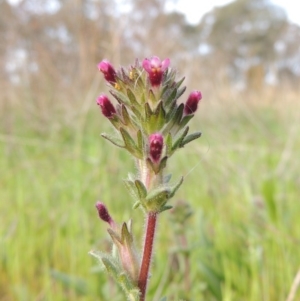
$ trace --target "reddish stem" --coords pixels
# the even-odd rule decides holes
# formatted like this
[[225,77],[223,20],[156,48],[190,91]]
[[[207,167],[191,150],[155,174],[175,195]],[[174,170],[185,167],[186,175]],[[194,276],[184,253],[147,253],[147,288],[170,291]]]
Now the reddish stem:
[[146,290],[148,277],[149,277],[149,272],[152,254],[153,246],[153,244],[155,233],[157,217],[157,213],[148,213],[147,222],[146,234],[145,238],[143,254],[142,262],[139,276],[138,285],[139,288],[141,293],[140,301],[145,301]]

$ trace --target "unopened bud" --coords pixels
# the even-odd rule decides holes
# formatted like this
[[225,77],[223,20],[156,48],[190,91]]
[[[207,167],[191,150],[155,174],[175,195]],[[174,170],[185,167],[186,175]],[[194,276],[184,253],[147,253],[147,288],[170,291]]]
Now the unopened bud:
[[105,60],[102,60],[98,65],[98,69],[104,74],[104,78],[110,83],[112,84],[116,83],[116,72],[115,70],[109,61]]
[[154,133],[156,134],[151,134],[149,138],[149,151],[151,159],[155,162],[158,162],[160,159],[162,153],[163,145],[163,136],[159,133]]
[[95,206],[98,212],[98,214],[101,220],[108,223],[112,228],[114,224],[114,222],[109,213],[105,205],[101,202],[97,202]]
[[100,95],[97,99],[97,105],[99,105],[101,109],[104,116],[108,118],[112,118],[113,116],[116,112],[115,108],[111,102],[108,98],[108,97],[104,95]]

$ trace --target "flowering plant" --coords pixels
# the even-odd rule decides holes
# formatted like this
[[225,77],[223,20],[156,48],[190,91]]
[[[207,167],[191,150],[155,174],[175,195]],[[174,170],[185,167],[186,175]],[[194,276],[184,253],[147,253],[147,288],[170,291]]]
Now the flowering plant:
[[155,56],[149,59],[144,59],[141,66],[138,60],[130,67],[116,70],[106,59],[99,63],[98,68],[103,74],[110,88],[110,92],[118,104],[113,104],[107,96],[103,94],[97,98],[97,103],[101,109],[102,113],[111,123],[116,130],[117,136],[102,134],[102,136],[113,144],[128,151],[136,161],[139,172],[135,175],[129,174],[125,184],[134,200],[133,208],[141,208],[146,217],[145,238],[144,244],[141,254],[137,249],[130,221],[119,226],[111,217],[106,206],[101,202],[97,202],[96,206],[100,219],[108,223],[108,232],[112,240],[115,252],[108,254],[97,251],[90,251],[92,255],[96,257],[122,288],[128,301],[144,301],[146,297],[146,292],[158,214],[171,208],[169,202],[183,182],[183,177],[174,183],[170,183],[171,175],[165,173],[168,160],[178,149],[201,136],[199,132],[188,134],[189,128],[188,123],[194,115],[202,96],[199,91],[192,91],[185,103],[179,104],[177,101],[187,88],[181,86],[185,78],[176,81],[176,71],[170,68],[170,59],[161,60]]

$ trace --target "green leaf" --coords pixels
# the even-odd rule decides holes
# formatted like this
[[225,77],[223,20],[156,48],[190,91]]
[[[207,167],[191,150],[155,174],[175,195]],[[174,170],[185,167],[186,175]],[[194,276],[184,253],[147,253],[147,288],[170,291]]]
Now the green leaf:
[[123,120],[125,125],[127,125],[127,126],[131,124],[131,119],[126,107],[123,103],[121,106]]
[[156,94],[154,94],[152,89],[150,89],[149,92],[149,99],[153,106],[155,106],[155,105],[157,102],[155,95]]
[[160,172],[161,170],[165,168],[167,163],[168,157],[169,156],[164,156],[161,160],[159,165],[158,172],[156,174]]
[[166,115],[165,110],[164,110],[162,101],[160,101],[155,110],[154,113],[155,120],[154,120],[156,127],[155,126],[155,131],[160,130],[163,126],[165,122],[165,117]]
[[178,139],[175,141],[172,147],[172,149],[171,153],[172,153],[178,148],[182,147],[182,143],[187,134],[189,130],[189,129],[188,125],[179,135]]
[[182,87],[182,88],[177,90],[177,92],[176,99],[180,98],[185,91],[186,89],[186,87]]
[[178,88],[179,88],[185,79],[185,77],[182,78],[177,82],[175,87]]
[[161,212],[172,209],[173,207],[174,206],[166,205],[162,207],[159,212],[161,213]]
[[134,181],[130,180],[124,180],[125,185],[129,192],[135,199],[139,199],[139,196],[137,191],[136,188]]
[[126,92],[131,104],[135,107],[139,108],[141,107],[139,103],[137,101],[135,96],[133,92],[128,88]]
[[109,273],[115,278],[119,277],[118,276],[119,270],[115,263],[112,261],[114,260],[112,260],[107,257],[103,257],[102,260],[102,261],[108,272]]
[[181,147],[185,147],[183,146],[190,142],[200,137],[201,137],[201,132],[197,132],[192,134],[191,134],[186,137],[185,137],[180,146]]
[[137,189],[139,196],[141,200],[145,199],[147,195],[147,190],[145,186],[140,180],[136,180],[135,183],[135,185]]
[[183,177],[181,177],[179,181],[170,189],[170,193],[169,198],[172,198],[175,194],[176,192],[179,188],[183,182]]
[[178,125],[179,124],[181,120],[183,115],[184,105],[182,102],[176,109],[176,111],[174,115],[168,123],[163,129],[162,132],[164,135],[168,133],[172,129],[174,125]]
[[112,143],[113,144],[121,148],[124,148],[125,147],[123,142],[120,138],[112,136],[108,134],[104,133],[102,133],[101,136]]
[[170,191],[168,187],[163,187],[154,190],[147,194],[146,201],[145,205],[148,212],[159,212],[160,210],[164,205],[167,201],[169,197],[170,193]]
[[137,135],[137,140],[138,148],[142,150],[144,147],[143,140],[143,136],[141,130],[138,130]]
[[138,149],[138,148],[128,132],[123,128],[121,126],[120,131],[122,136],[125,144],[125,148],[132,154],[136,157],[140,159],[142,159],[142,150]]
[[119,103],[122,104],[129,105],[130,103],[129,99],[126,95],[121,92],[120,92],[117,90],[111,90],[110,92]]
[[131,105],[131,109],[133,113],[139,121],[145,120],[144,119],[144,118],[141,113],[141,110],[139,108],[132,106]]
[[168,134],[165,140],[166,148],[166,152],[167,156],[170,156],[171,155],[172,147],[172,137],[171,133],[168,133]]
[[180,122],[179,127],[179,129],[181,129],[195,116],[192,114],[190,115],[185,115]]
[[133,238],[131,234],[128,229],[127,224],[124,222],[122,225],[121,231],[121,235],[122,243],[127,245],[128,244],[132,244],[133,240]]
[[175,100],[176,102],[177,88],[174,88],[167,97],[165,101],[164,99],[164,104],[166,108],[170,106]]

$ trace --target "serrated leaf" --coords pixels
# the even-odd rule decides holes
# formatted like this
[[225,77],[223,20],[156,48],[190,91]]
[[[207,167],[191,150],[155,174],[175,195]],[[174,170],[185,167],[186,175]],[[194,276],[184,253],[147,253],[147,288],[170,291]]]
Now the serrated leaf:
[[145,199],[147,195],[147,190],[145,186],[140,180],[136,180],[135,183],[136,188],[139,195],[140,199]]
[[113,144],[121,148],[124,148],[125,146],[123,142],[120,138],[113,136],[110,135],[105,133],[102,133],[101,136],[112,143]]
[[182,142],[180,147],[182,147],[188,143],[200,137],[201,137],[201,132],[197,132],[192,134],[191,134],[184,138],[184,140]]

